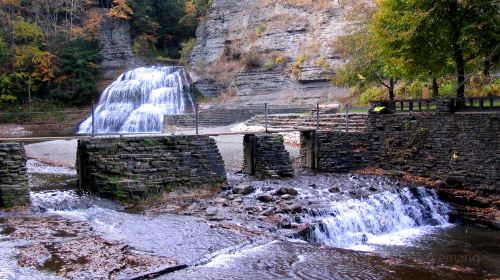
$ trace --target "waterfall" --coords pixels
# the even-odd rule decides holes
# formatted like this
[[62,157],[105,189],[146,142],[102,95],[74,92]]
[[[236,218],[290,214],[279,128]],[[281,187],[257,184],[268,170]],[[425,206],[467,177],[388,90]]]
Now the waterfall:
[[[310,210],[308,217],[310,223],[314,225],[314,230],[309,238],[309,242],[324,244],[335,247],[354,248],[358,245],[377,243],[385,245],[393,245],[398,233],[410,231],[410,235],[416,234],[412,230],[429,226],[441,226],[448,225],[448,217],[449,207],[438,199],[436,192],[422,187],[412,189],[400,189],[376,194],[360,199],[351,199],[334,203],[331,207],[320,209]],[[390,243],[384,244],[383,238],[390,239]]]
[[[99,134],[110,133],[160,133],[163,125],[163,116],[180,114],[194,111],[194,104],[192,94],[190,90],[190,80],[184,68],[167,66],[165,67],[142,67],[125,72],[104,91],[100,98],[99,104],[95,110],[95,133]],[[79,126],[79,133],[92,133],[92,115]]]

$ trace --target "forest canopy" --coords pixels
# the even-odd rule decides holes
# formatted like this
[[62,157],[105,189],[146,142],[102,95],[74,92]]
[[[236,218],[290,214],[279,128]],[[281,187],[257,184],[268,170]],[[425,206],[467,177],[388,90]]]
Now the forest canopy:
[[[22,109],[33,101],[46,100],[64,106],[77,106],[89,104],[96,94],[101,60],[98,41],[104,16],[111,16],[131,23],[131,32],[134,54],[148,58],[168,57],[178,59],[181,54],[182,47],[194,37],[198,19],[204,15],[211,0],[36,0],[0,0],[0,109],[13,111]],[[110,8],[105,11],[99,8]]]

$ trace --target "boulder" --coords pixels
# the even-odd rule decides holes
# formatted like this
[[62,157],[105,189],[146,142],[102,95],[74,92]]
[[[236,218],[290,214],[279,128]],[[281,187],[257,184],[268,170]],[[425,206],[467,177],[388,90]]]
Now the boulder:
[[233,188],[233,194],[236,194],[247,195],[252,193],[256,190],[255,189],[253,186],[249,185],[240,185]]

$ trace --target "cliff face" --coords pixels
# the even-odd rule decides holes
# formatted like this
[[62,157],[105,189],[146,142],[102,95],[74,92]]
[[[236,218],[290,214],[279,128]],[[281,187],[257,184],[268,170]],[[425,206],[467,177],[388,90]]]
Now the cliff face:
[[344,10],[339,1],[325,0],[215,0],[205,19],[200,25],[197,32],[197,40],[190,59],[192,75],[201,93],[207,96],[213,96],[225,91],[237,96],[227,101],[228,105],[246,104],[255,105],[265,102],[279,104],[324,102],[344,94],[346,90],[335,87],[327,80],[334,75],[333,68],[342,61],[335,47],[334,41],[348,25]]
[[103,17],[103,22],[101,28],[100,41],[99,39],[100,44],[102,60],[101,66],[103,71],[103,76],[104,84],[109,84],[109,81],[115,80],[117,72],[120,72],[127,68],[133,67],[136,63],[132,50],[130,34],[130,25],[128,22],[109,17],[107,14],[109,10],[107,9],[99,9],[99,10]]

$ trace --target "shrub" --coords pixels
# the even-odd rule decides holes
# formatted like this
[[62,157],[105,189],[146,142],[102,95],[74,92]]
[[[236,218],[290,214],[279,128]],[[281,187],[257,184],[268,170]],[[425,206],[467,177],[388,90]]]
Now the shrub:
[[245,68],[248,69],[255,67],[259,67],[260,65],[260,57],[258,53],[254,52],[249,52],[245,54],[244,54],[240,61]]
[[414,81],[410,83],[403,82],[397,87],[396,94],[398,98],[399,99],[412,99],[421,98],[422,96],[422,87],[425,86],[425,83],[420,81]]
[[274,61],[279,64],[284,63],[286,62],[286,58],[284,56],[280,55],[276,57]]
[[133,52],[138,55],[140,56],[147,57],[154,57],[156,53],[156,49],[155,44],[157,43],[157,39],[155,36],[147,34],[143,34],[137,38],[133,45]]
[[385,92],[384,90],[379,87],[368,87],[360,96],[359,101],[360,105],[366,105],[370,102],[368,101],[381,100],[386,99]]
[[452,98],[456,97],[456,88],[454,83],[450,81],[451,82],[447,82],[440,87],[439,89],[439,93],[440,97],[447,97]]
[[191,38],[184,44],[182,49],[181,52],[181,57],[180,59],[182,63],[187,63],[194,47],[196,40],[195,38]]
[[276,66],[274,60],[266,60],[264,63],[264,67],[269,71],[273,70],[275,67]]
[[291,74],[296,78],[294,79],[299,79],[300,76],[302,72],[301,64],[305,61],[306,56],[305,54],[301,54],[301,55],[297,57],[293,65],[292,66]]
[[261,36],[262,33],[266,30],[266,26],[262,23],[259,23],[255,28],[255,32],[257,36]]
[[326,59],[322,57],[320,58],[316,61],[316,65],[318,68],[327,69],[330,67],[330,66],[326,60]]

